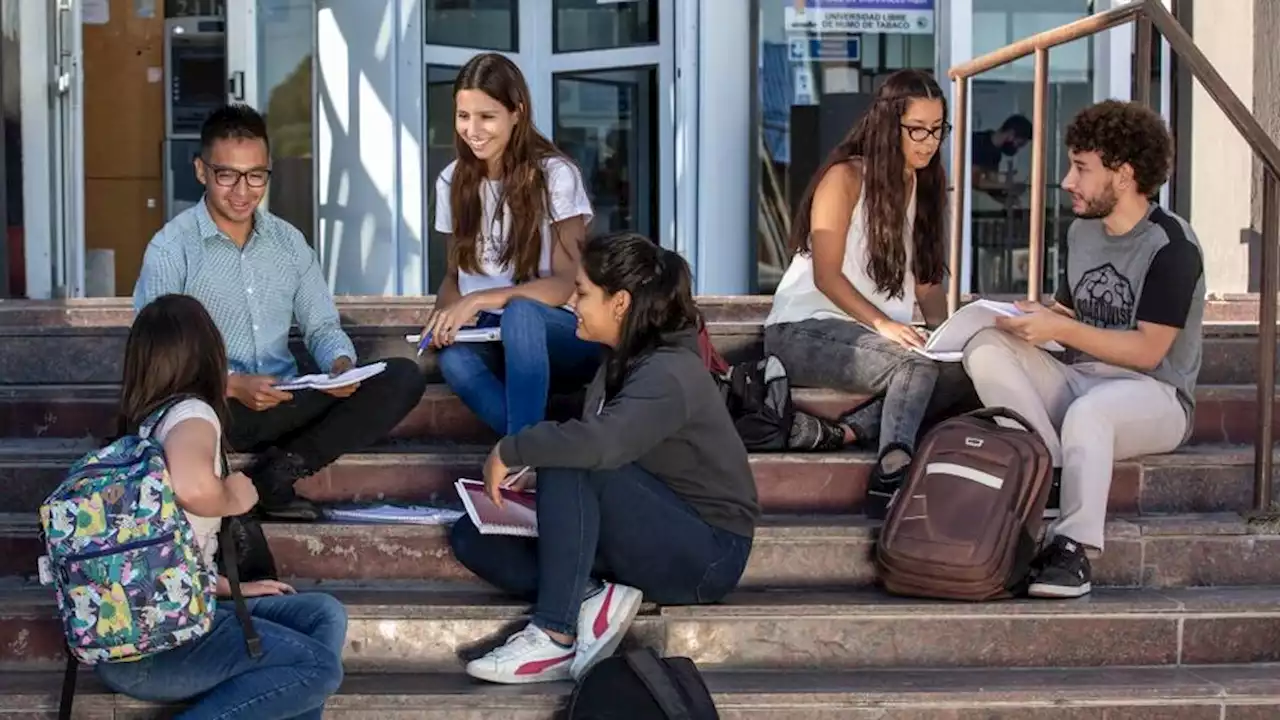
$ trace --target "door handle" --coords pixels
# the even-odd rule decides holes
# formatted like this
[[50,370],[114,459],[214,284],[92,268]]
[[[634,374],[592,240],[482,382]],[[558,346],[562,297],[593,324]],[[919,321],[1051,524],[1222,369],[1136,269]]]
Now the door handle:
[[245,100],[244,86],[244,71],[234,71],[228,81],[228,90],[230,95],[235,101],[242,102]]

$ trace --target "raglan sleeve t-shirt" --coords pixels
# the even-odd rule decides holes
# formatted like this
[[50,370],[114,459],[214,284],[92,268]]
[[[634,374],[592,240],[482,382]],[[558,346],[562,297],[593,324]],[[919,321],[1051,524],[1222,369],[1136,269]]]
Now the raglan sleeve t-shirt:
[[1076,219],[1068,233],[1067,276],[1055,295],[1056,302],[1073,311],[1077,321],[1103,329],[1134,330],[1142,322],[1168,326],[1180,330],[1162,362],[1147,374],[1174,387],[1189,414],[1194,405],[1195,385],[1201,362],[1202,329],[1205,295],[1202,252],[1194,232],[1185,221],[1153,204],[1146,217],[1129,232],[1120,236],[1107,235],[1100,219]]
[[[479,291],[514,286],[513,268],[501,264],[500,259],[507,246],[512,221],[509,207],[503,202],[499,212],[501,185],[498,181],[486,180],[481,184],[482,217],[479,258],[480,273],[458,272],[459,292],[464,295]],[[581,174],[573,163],[559,157],[551,157],[542,162],[549,198],[548,213],[541,225],[542,244],[539,263],[539,275],[545,277],[551,273],[552,241],[551,225],[581,215],[585,224],[589,224],[594,215]],[[433,226],[437,232],[448,234],[453,233],[453,220],[450,202],[450,189],[456,161],[445,168],[436,180],[435,220]]]

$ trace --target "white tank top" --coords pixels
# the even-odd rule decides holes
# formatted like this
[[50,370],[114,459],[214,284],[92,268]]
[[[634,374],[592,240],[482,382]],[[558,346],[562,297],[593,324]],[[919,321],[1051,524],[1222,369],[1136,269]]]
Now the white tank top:
[[[220,452],[222,431],[218,417],[213,408],[202,400],[191,398],[179,402],[167,411],[161,423],[154,429],[153,438],[162,444],[171,430],[183,421],[193,418],[204,420],[212,425],[218,438],[215,448],[214,465],[214,474],[221,477],[223,471]],[[202,560],[208,568],[215,569],[215,560],[218,547],[218,535],[221,525],[221,518],[208,518],[186,512]]]
[[[912,189],[905,215],[902,240],[907,255],[901,297],[892,298],[876,289],[876,284],[868,272],[868,225],[866,213],[866,188],[864,184],[852,215],[846,238],[842,272],[860,294],[893,321],[909,324],[913,319],[915,306],[915,280],[912,268],[913,243],[912,237],[916,206],[916,191]],[[764,324],[769,325],[797,322],[814,319],[833,319],[855,321],[817,288],[814,277],[812,253],[796,253],[775,293],[771,311]]]

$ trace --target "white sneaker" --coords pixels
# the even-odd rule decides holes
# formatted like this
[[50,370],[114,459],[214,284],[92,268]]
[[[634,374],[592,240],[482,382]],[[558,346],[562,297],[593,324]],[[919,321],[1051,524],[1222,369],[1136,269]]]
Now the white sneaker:
[[570,671],[573,679],[580,680],[596,662],[613,654],[621,642],[634,619],[642,603],[643,595],[637,588],[615,583],[605,582],[602,590],[583,602],[580,609],[576,642],[576,653]]
[[570,666],[575,656],[575,650],[557,644],[542,630],[531,623],[508,638],[505,644],[468,663],[465,672],[472,677],[496,683],[517,684],[558,681],[570,679]]

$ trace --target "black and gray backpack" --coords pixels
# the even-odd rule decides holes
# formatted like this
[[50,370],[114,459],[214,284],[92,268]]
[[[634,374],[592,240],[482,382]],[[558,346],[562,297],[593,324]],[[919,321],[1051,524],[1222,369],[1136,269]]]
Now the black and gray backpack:
[[662,658],[648,648],[606,658],[593,666],[574,691],[568,707],[567,720],[719,720],[719,716],[709,692],[695,664],[687,657]]

